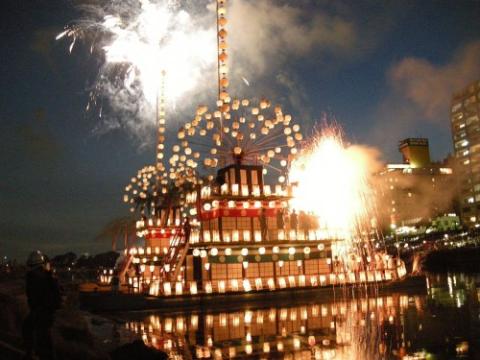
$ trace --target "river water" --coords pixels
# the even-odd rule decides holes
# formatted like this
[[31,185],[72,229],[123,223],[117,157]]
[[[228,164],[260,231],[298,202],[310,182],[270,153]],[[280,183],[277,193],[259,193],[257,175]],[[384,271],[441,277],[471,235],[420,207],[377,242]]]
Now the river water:
[[385,291],[381,289],[370,295],[345,289],[336,289],[335,295],[322,300],[321,296],[316,300],[302,301],[301,297],[290,303],[264,303],[241,305],[235,308],[222,309],[206,307],[192,311],[172,313],[164,310],[157,312],[138,312],[122,314],[119,320],[123,322],[125,330],[141,337],[148,345],[168,352],[172,359],[226,359],[233,358],[248,359],[415,359],[480,359],[480,274],[452,274],[430,274],[427,279],[427,286],[406,291]]

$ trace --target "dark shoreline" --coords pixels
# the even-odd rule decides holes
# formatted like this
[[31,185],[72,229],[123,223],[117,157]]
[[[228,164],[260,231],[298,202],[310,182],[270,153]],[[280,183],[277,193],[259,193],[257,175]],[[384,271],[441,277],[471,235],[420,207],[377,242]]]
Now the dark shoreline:
[[447,272],[451,271],[456,272],[464,272],[469,273],[476,272],[480,272],[480,248],[460,248],[456,249],[450,249],[436,250],[429,253],[423,261],[423,269],[430,272]]

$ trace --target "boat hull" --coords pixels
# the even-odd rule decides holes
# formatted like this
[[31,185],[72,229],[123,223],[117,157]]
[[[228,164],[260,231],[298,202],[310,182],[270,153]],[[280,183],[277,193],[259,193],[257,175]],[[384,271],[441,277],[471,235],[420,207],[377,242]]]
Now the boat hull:
[[329,300],[340,295],[345,296],[358,294],[362,295],[376,294],[391,291],[413,292],[426,291],[426,276],[421,275],[417,276],[411,276],[395,281],[365,284],[361,285],[343,285],[316,287],[304,287],[292,288],[270,291],[268,290],[222,294],[206,294],[171,296],[151,296],[140,294],[119,293],[108,291],[81,291],[79,295],[80,305],[86,310],[97,312],[131,311],[150,310],[170,312],[175,311],[181,311],[199,308],[231,309],[232,307],[263,303],[267,306],[271,304],[286,303],[293,304],[298,301],[308,301]]

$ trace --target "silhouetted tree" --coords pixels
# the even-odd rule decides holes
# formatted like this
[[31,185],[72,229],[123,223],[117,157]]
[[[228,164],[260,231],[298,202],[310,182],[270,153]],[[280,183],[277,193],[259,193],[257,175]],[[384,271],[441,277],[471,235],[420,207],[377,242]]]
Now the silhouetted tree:
[[107,223],[96,237],[96,240],[102,240],[109,239],[112,244],[112,250],[115,251],[116,249],[117,242],[119,239],[124,241],[128,244],[128,239],[136,236],[136,219],[132,216],[125,216],[116,218]]

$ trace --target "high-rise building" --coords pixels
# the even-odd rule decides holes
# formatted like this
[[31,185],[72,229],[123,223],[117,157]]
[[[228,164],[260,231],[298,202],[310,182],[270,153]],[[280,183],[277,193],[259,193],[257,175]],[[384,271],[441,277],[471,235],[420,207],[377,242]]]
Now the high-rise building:
[[420,168],[429,166],[431,164],[428,139],[426,138],[408,138],[399,142],[399,150],[403,157],[403,163],[408,164],[413,168]]
[[451,107],[451,126],[455,157],[457,161],[457,172],[460,184],[459,199],[460,209],[462,221],[464,225],[471,226],[477,225],[480,221],[480,115],[480,81],[476,81],[461,91],[453,95]]
[[379,173],[377,190],[379,194],[379,222],[383,228],[390,227],[391,229],[428,227],[434,217],[452,212],[455,193],[453,170],[447,161],[439,163],[431,161],[429,153],[429,144],[427,138],[408,138],[399,142],[399,150],[403,158],[403,163],[392,163],[386,164],[383,170]]

